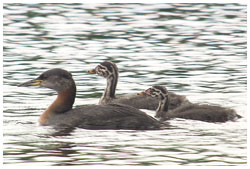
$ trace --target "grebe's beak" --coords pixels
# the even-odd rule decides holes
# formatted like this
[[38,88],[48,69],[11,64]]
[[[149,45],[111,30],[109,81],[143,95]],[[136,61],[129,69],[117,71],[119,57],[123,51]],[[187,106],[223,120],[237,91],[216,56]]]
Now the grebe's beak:
[[17,86],[20,87],[34,86],[40,86],[40,85],[43,81],[44,80],[34,79],[23,83]]
[[96,72],[96,70],[95,69],[92,69],[88,70],[88,73],[93,74],[97,73]]

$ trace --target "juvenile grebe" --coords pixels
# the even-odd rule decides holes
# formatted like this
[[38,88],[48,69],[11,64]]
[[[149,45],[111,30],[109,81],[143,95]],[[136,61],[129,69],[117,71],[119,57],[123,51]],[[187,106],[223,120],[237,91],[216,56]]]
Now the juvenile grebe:
[[197,104],[187,103],[182,105],[174,110],[168,110],[169,101],[168,100],[168,92],[166,88],[162,86],[154,86],[144,91],[146,92],[137,93],[139,94],[137,95],[148,95],[152,97],[158,98],[159,101],[159,105],[156,111],[156,113],[155,117],[157,117],[161,119],[161,120],[165,120],[173,118],[179,118],[197,120],[209,122],[225,122],[230,120],[234,120],[241,117],[241,116],[236,113],[235,110],[218,106],[209,105],[201,104]]
[[78,127],[88,129],[118,129],[147,130],[160,129],[160,122],[149,116],[143,112],[137,109],[130,106],[120,104],[98,105],[88,105],[79,107],[72,109],[75,100],[76,92],[76,86],[71,74],[67,71],[59,68],[55,68],[44,72],[37,78],[24,83],[18,86],[39,86],[49,88],[55,90],[58,94],[56,99],[43,113],[40,117],[39,123],[42,125],[47,125],[67,127]]
[[[125,95],[121,97],[117,97],[115,96],[115,92],[118,80],[119,74],[118,68],[115,63],[114,63],[110,61],[105,61],[97,65],[94,69],[90,69],[88,72],[92,74],[97,74],[107,79],[107,85],[105,91],[102,96],[99,102],[99,104],[118,103],[126,104],[139,109],[143,109],[156,110],[158,105],[158,100],[152,97],[150,97],[146,95],[140,97],[135,93],[136,94]],[[189,102],[186,98],[185,96],[178,95],[174,93],[169,93],[170,102],[169,105],[169,110],[174,109],[178,107],[182,104],[188,102]]]

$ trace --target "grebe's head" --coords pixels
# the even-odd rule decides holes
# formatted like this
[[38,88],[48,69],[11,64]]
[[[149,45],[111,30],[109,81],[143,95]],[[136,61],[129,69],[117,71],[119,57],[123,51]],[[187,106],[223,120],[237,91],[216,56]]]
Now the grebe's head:
[[44,72],[38,77],[37,78],[26,82],[19,85],[19,87],[24,86],[39,86],[49,88],[59,92],[63,91],[71,87],[73,86],[71,85],[75,85],[71,73],[63,69],[57,68],[53,68],[55,69],[51,69]]

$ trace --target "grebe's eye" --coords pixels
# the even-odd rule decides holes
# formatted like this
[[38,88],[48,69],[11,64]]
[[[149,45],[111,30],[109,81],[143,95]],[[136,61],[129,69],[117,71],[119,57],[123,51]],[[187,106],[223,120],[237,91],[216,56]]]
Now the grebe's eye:
[[47,79],[47,76],[45,74],[41,74],[39,77],[39,79],[43,80]]

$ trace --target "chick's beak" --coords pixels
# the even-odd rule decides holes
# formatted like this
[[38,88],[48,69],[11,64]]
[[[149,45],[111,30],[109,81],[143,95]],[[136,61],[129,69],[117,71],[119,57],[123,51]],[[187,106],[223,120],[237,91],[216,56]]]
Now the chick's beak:
[[33,86],[40,86],[40,84],[41,84],[43,80],[34,79],[23,83],[19,85],[18,86],[18,87],[22,87]]
[[97,73],[96,72],[96,70],[95,69],[92,69],[88,70],[88,73],[93,74]]
[[139,96],[145,96],[147,94],[144,92],[140,92],[136,94]]

